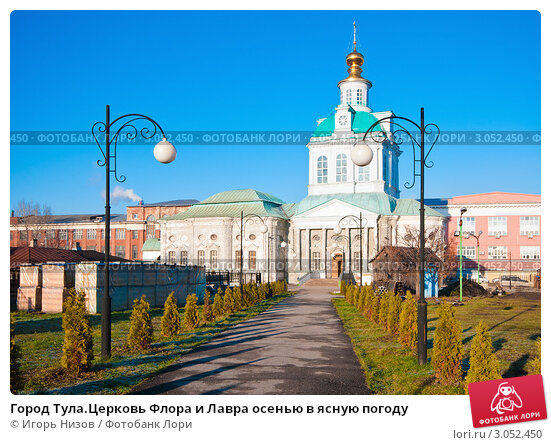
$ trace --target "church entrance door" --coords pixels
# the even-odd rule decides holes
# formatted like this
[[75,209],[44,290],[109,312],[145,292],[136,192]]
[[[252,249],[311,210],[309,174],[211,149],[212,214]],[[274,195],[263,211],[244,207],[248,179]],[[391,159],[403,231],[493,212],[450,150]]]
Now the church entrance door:
[[340,275],[342,271],[342,267],[343,263],[342,258],[342,254],[336,254],[332,257],[331,270],[331,278],[338,278]]

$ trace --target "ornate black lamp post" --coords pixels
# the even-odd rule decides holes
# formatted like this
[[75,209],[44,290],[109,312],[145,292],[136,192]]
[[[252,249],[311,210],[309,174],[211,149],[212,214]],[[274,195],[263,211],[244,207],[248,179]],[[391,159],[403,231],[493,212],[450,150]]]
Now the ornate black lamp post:
[[[101,167],[105,166],[106,183],[105,210],[105,249],[104,272],[104,293],[101,304],[101,355],[105,360],[111,356],[111,306],[109,269],[110,255],[110,176],[112,172],[116,181],[121,183],[127,180],[125,175],[117,175],[116,157],[117,143],[122,132],[129,141],[135,140],[138,135],[147,140],[152,139],[157,133],[157,129],[162,135],[162,140],[154,147],[154,156],[160,163],[170,163],[176,158],[176,151],[173,145],[166,140],[166,135],[158,123],[148,116],[137,114],[125,114],[111,121],[109,105],[106,105],[106,121],[93,123],[92,130],[93,136],[103,156],[103,160],[98,160],[97,164]],[[104,140],[105,152],[98,137]],[[113,154],[110,153],[110,148],[113,143]]]
[[[348,215],[341,218],[338,223],[334,231],[337,235],[341,233],[343,228],[341,225],[344,221],[349,221],[353,224],[357,224],[357,227],[350,227],[350,223],[346,224],[351,228],[359,228],[359,240],[360,244],[359,251],[359,258],[360,280],[360,286],[364,285],[363,284],[362,274],[363,274],[362,250],[363,246],[363,230],[367,224],[364,224],[365,220],[362,219],[362,214],[360,211],[359,217],[352,215]],[[349,252],[349,263],[351,262],[350,251]],[[349,270],[351,273],[352,269],[350,266]],[[349,244],[351,244],[351,239],[349,239]],[[351,251],[351,245],[350,248]]]
[[[366,141],[368,135],[372,141],[378,144],[399,145],[407,139],[411,142],[414,157],[413,168],[413,183],[406,183],[405,187],[409,189],[415,185],[416,176],[420,178],[420,205],[419,276],[418,321],[418,364],[427,364],[427,305],[424,294],[425,270],[425,220],[424,197],[424,167],[431,168],[435,163],[427,163],[427,159],[440,134],[440,128],[434,123],[425,124],[424,115],[424,108],[420,108],[420,124],[408,118],[397,116],[390,116],[377,120],[368,128],[361,141],[356,144],[351,153],[352,162],[359,166],[369,165],[373,157],[373,151]],[[392,132],[389,139],[386,133],[381,130],[374,131],[382,122],[387,122],[399,128]],[[400,123],[395,121],[405,122],[410,124],[419,131],[420,139],[418,140]],[[425,155],[425,136],[433,134],[434,132],[434,139]]]
[[246,215],[245,216],[243,211],[241,211],[240,220],[240,286],[242,289],[243,283],[243,245],[244,229],[244,225],[249,221],[254,221],[255,217],[260,221],[262,225],[260,231],[264,234],[268,232],[268,228],[263,218],[255,213],[251,213]]

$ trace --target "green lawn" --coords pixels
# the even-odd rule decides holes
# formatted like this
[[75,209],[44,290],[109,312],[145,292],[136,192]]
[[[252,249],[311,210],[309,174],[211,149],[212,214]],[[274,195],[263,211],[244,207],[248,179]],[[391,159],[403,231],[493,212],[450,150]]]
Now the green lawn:
[[[334,298],[333,303],[352,342],[365,374],[367,385],[376,394],[465,394],[462,385],[442,385],[436,382],[434,372],[430,366],[418,366],[416,353],[403,347],[381,327],[361,315],[356,309],[342,298]],[[466,299],[464,306],[456,306],[456,316],[462,326],[465,351],[463,366],[465,373],[468,368],[468,358],[471,342],[479,321],[484,320],[488,325],[503,377],[521,376],[527,373],[525,366],[527,362],[535,352],[535,342],[541,332],[541,320],[540,301],[517,298],[482,298]],[[437,321],[436,303],[428,302],[428,354],[430,359],[433,336]]]
[[[14,313],[15,323],[15,343],[21,347],[21,365],[24,382],[23,393],[54,394],[121,394],[158,372],[195,347],[211,339],[227,329],[266,310],[286,297],[286,295],[279,295],[267,299],[249,308],[201,326],[192,332],[183,333],[170,340],[160,334],[160,322],[163,312],[162,308],[151,309],[151,313],[154,329],[154,342],[150,351],[142,354],[136,354],[126,348],[125,344],[129,329],[131,310],[112,313],[112,357],[107,361],[100,361],[101,334],[100,330],[101,318],[99,314],[90,316],[93,332],[95,361],[91,370],[78,377],[68,374],[60,365],[63,337],[61,314],[45,314],[20,312]],[[183,308],[179,309],[183,318]]]

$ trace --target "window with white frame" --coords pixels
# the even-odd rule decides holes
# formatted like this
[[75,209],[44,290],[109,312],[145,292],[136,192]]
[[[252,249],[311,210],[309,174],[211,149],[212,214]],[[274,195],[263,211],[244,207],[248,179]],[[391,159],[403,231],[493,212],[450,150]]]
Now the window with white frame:
[[539,235],[539,216],[520,216],[520,235]]
[[197,265],[201,267],[205,265],[205,251],[203,250],[198,250],[197,253]]
[[241,267],[241,252],[240,250],[236,250],[235,253],[235,267],[236,269],[240,269]]
[[180,251],[180,264],[185,265],[189,264],[188,263],[188,252],[186,251]]
[[352,102],[352,91],[351,89],[347,89],[346,92],[346,104],[351,104]]
[[363,105],[363,93],[361,89],[357,89],[356,94],[356,103],[359,105]]
[[336,162],[336,182],[346,182],[347,180],[347,156],[342,153],[337,155]]
[[359,271],[360,269],[360,255],[359,251],[355,251],[354,253],[353,251],[353,267],[355,271]]
[[369,165],[366,166],[358,167],[358,182],[368,182],[370,179],[370,174]]
[[321,270],[321,253],[319,252],[312,252],[312,270],[316,271]]
[[326,156],[320,156],[317,160],[317,183],[327,183],[328,177],[328,160]]
[[125,235],[126,231],[124,228],[120,229],[121,228],[117,228],[115,232],[116,238],[118,240],[123,240],[125,239]]
[[252,250],[248,252],[248,267],[250,270],[254,270],[257,268],[256,261],[256,251]]
[[55,230],[49,229],[50,230],[46,230],[45,238],[48,240],[52,240],[55,239]]
[[132,239],[138,239],[138,230],[132,230]]
[[133,245],[132,248],[132,259],[138,259],[138,247],[137,245]]
[[168,254],[168,263],[171,264],[175,264],[176,260],[176,252],[174,251],[169,251]]
[[520,253],[521,259],[540,259],[540,246],[520,246]]
[[125,257],[125,246],[116,246],[115,249],[115,255],[119,257]]
[[[462,218],[463,222],[463,233],[469,232],[470,233],[476,233],[475,217],[464,217]],[[459,218],[457,221],[457,230],[459,230]]]
[[492,216],[488,218],[488,235],[507,235],[507,216]]
[[66,229],[60,229],[59,232],[59,239],[62,240],[68,240],[68,230]]
[[[475,259],[476,257],[476,247],[474,246],[463,246],[462,253],[463,258]],[[458,246],[457,251],[457,255],[459,258],[461,249]]]
[[507,247],[505,246],[492,246],[488,247],[488,259],[507,259]]
[[83,229],[76,229],[74,230],[73,239],[78,240],[82,240],[83,238]]
[[218,251],[216,250],[211,250],[210,253],[210,268],[215,269],[219,268],[218,267]]
[[96,229],[87,229],[87,239],[90,240],[95,240],[97,235]]

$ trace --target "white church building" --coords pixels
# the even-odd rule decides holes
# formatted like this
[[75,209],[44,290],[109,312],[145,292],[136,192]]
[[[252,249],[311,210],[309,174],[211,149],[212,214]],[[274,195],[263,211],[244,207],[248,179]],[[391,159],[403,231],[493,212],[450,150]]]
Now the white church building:
[[[160,220],[160,257],[162,262],[203,265],[209,270],[240,272],[241,251],[244,257],[243,268],[248,277],[260,273],[263,280],[287,279],[291,283],[303,282],[311,278],[336,278],[344,271],[352,271],[357,281],[361,273],[363,283],[371,283],[372,277],[370,262],[384,246],[402,245],[404,235],[410,230],[419,230],[419,202],[413,199],[400,199],[398,166],[401,153],[398,146],[385,140],[371,145],[374,160],[366,167],[358,167],[351,162],[351,151],[357,141],[363,138],[367,131],[391,134],[391,124],[387,121],[371,128],[379,119],[394,115],[391,111],[374,112],[369,106],[369,93],[372,83],[361,76],[364,57],[357,51],[354,43],[354,51],[347,55],[348,77],[338,82],[340,102],[330,116],[320,119],[307,146],[309,151],[309,171],[308,194],[301,202],[288,204],[270,194],[250,189],[226,191],[216,194],[180,213]],[[425,207],[426,230],[437,228],[444,237],[446,217],[430,207]],[[243,240],[241,240],[241,222],[243,218]],[[359,216],[363,224],[359,228]]]

